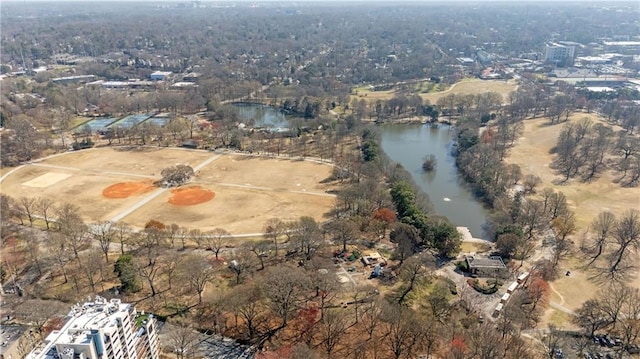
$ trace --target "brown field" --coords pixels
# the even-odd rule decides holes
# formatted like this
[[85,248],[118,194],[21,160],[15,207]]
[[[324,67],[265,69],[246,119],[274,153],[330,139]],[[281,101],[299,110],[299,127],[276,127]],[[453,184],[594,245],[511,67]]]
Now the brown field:
[[256,157],[240,155],[222,156],[200,171],[197,177],[198,183],[213,183],[242,185],[268,188],[275,190],[322,192],[329,190],[331,186],[320,183],[331,175],[331,168],[326,165],[312,162],[272,158]]
[[[422,93],[418,94],[425,100],[429,100],[433,105],[438,99],[451,93],[464,95],[469,94],[477,94],[489,92],[496,92],[502,95],[505,101],[510,93],[516,89],[517,85],[516,81],[468,79],[466,79],[452,85],[444,91],[431,93]],[[352,95],[352,98],[363,99],[368,101],[387,100],[393,97],[396,92],[395,90],[383,91],[374,91],[358,89],[358,95]]]
[[[584,230],[597,214],[606,210],[610,211],[618,215],[630,208],[640,209],[640,188],[625,188],[613,182],[615,176],[609,171],[605,172],[596,180],[589,183],[582,183],[577,178],[563,184],[557,182],[562,178],[549,167],[554,157],[549,151],[556,143],[562,125],[548,126],[549,120],[545,118],[525,121],[525,129],[523,135],[511,150],[507,162],[517,164],[521,167],[523,174],[535,174],[543,180],[543,187],[550,187],[565,194],[571,208],[575,211],[578,228]],[[569,121],[573,121],[589,117],[597,120],[597,116],[580,113],[573,115]]]
[[152,218],[165,223],[173,223],[203,230],[210,230],[216,228],[222,228],[234,234],[261,233],[265,223],[269,218],[275,217],[285,220],[294,220],[304,215],[313,217],[321,221],[324,214],[332,207],[335,200],[332,196],[316,196],[286,192],[260,190],[248,188],[238,188],[209,185],[201,185],[202,188],[215,193],[215,198],[210,201],[194,206],[177,206],[166,203],[172,194],[168,191],[153,200],[148,204],[125,218],[126,222],[142,224]]
[[[260,233],[267,219],[277,217],[283,220],[293,220],[303,216],[311,216],[319,220],[334,206],[335,197],[325,192],[333,186],[318,183],[331,175],[332,169],[329,165],[303,161],[259,158],[235,154],[218,154],[211,152],[164,148],[141,151],[119,151],[113,148],[102,148],[85,151],[72,152],[23,166],[2,181],[0,191],[16,198],[24,196],[52,198],[58,204],[66,202],[77,204],[85,221],[92,222],[109,220],[133,208],[137,208],[121,220],[137,227],[142,227],[148,220],[153,219],[186,227],[206,230],[218,227],[225,229],[233,234]],[[177,163],[187,163],[194,167],[205,164],[201,171],[197,172],[194,180],[181,191],[169,190],[160,191],[148,188],[149,184],[158,179],[161,169]],[[139,202],[157,196],[138,208]]]
[[[518,164],[524,174],[535,174],[543,180],[543,187],[550,187],[565,194],[571,209],[575,211],[578,230],[574,237],[577,246],[589,224],[598,213],[607,210],[619,215],[629,208],[640,209],[640,188],[625,188],[613,182],[615,176],[610,172],[603,173],[597,180],[585,184],[577,179],[573,179],[566,183],[559,183],[560,176],[555,174],[554,170],[549,167],[554,157],[549,151],[556,143],[562,124],[550,126],[548,118],[526,120],[523,135],[511,150],[506,162]],[[589,279],[590,274],[584,270],[582,261],[577,257],[573,257],[561,263],[560,277],[552,283],[553,288],[551,300],[571,310],[576,310],[587,300],[596,294],[598,286]],[[564,327],[571,327],[570,316],[550,307],[542,322],[555,324]],[[596,114],[577,113],[570,116],[570,122],[589,117],[592,121],[602,121]],[[640,277],[637,276],[627,284],[640,288]],[[572,272],[569,277],[563,275],[568,269]]]
[[448,89],[444,91],[434,93],[420,94],[424,100],[428,100],[432,103],[436,103],[438,99],[447,95],[450,93],[454,93],[459,95],[478,94],[489,92],[496,92],[502,95],[505,101],[511,92],[515,91],[517,84],[515,81],[493,80],[467,79],[459,82],[453,85]]
[[48,165],[65,166],[76,168],[88,171],[97,171],[102,173],[106,171],[115,172],[122,172],[147,176],[153,176],[160,177],[160,171],[166,167],[177,164],[187,164],[193,167],[208,158],[212,156],[212,153],[166,148],[151,148],[147,147],[137,150],[125,151],[127,150],[119,150],[117,148],[101,148],[82,151],[74,152],[72,156],[68,154],[47,159],[44,163]]

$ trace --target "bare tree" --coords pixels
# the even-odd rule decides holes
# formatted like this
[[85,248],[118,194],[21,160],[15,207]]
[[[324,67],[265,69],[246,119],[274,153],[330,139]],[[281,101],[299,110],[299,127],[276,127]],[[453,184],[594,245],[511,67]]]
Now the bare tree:
[[98,240],[100,247],[104,254],[106,263],[109,263],[109,258],[108,256],[110,249],[111,244],[113,240],[117,235],[118,230],[116,226],[113,222],[105,221],[100,223],[94,224],[92,227],[94,231],[94,237]]
[[536,192],[536,187],[542,183],[542,181],[538,176],[531,174],[527,174],[524,178],[522,183],[524,188],[525,193],[530,194],[532,194]]
[[196,254],[188,254],[183,260],[180,265],[181,278],[186,282],[191,290],[197,294],[198,300],[198,305],[202,304],[204,290],[207,284],[214,276],[214,271],[206,258]]
[[435,260],[429,254],[424,254],[418,256],[410,257],[400,268],[399,276],[402,284],[398,290],[398,296],[397,303],[400,304],[404,303],[408,298],[408,296],[413,290],[422,278],[429,272],[427,269],[435,264]]
[[67,274],[66,265],[73,259],[71,255],[69,250],[65,246],[66,241],[62,234],[55,232],[49,232],[47,243],[50,251],[64,277],[64,283],[68,283],[68,278]]
[[246,247],[242,247],[235,251],[234,258],[230,263],[229,267],[235,275],[236,285],[238,284],[251,272],[255,265],[255,259],[254,255],[250,249]]
[[216,228],[206,233],[205,232],[204,237],[205,245],[207,250],[212,250],[214,253],[216,261],[218,260],[218,256],[220,252],[225,245],[230,235],[228,231],[220,228]]
[[327,230],[332,234],[334,240],[342,245],[344,251],[346,252],[347,248],[347,244],[353,240],[357,232],[357,225],[352,221],[348,219],[341,219],[343,218],[330,222],[326,226]]
[[77,260],[79,256],[79,252],[83,246],[87,244],[87,239],[88,229],[79,214],[79,209],[77,206],[66,203],[57,209],[58,223],[60,232],[66,240],[66,245],[70,246]]
[[294,236],[299,245],[302,252],[309,258],[321,245],[323,241],[322,238],[322,234],[319,225],[314,218],[306,216],[302,216],[297,222]]
[[503,341],[498,332],[490,324],[486,323],[481,324],[477,323],[470,328],[467,335],[471,353],[475,353],[474,357],[481,359],[488,359],[500,357],[504,351]]
[[360,313],[359,309],[360,309],[362,303],[368,300],[373,300],[372,296],[375,290],[375,286],[368,284],[363,285],[358,285],[354,286],[352,293],[351,292],[354,311],[354,318],[356,325],[360,319]]
[[256,257],[260,264],[260,268],[258,270],[265,270],[264,260],[266,256],[267,257],[271,242],[267,240],[261,240],[259,241],[254,241],[247,243],[247,249],[253,253]]
[[184,359],[196,357],[197,346],[200,340],[200,336],[197,330],[191,326],[191,324],[184,321],[176,321],[168,324],[168,336],[167,334],[168,343],[176,354],[178,359]]
[[42,276],[42,253],[40,244],[39,240],[36,235],[31,235],[24,233],[30,237],[28,238],[23,238],[25,249],[31,261],[36,268],[39,276]]
[[166,237],[169,242],[170,247],[173,248],[175,244],[175,240],[181,233],[181,227],[174,223],[165,227],[164,231]]
[[292,314],[298,311],[306,301],[306,294],[310,286],[308,279],[305,273],[296,268],[284,265],[270,268],[266,271],[260,285],[263,289],[267,302],[268,307],[281,321],[279,328],[284,328],[287,324]]
[[[79,257],[78,261],[79,263],[79,268],[82,272],[87,280],[91,288],[93,293],[97,293],[96,288],[97,284],[102,283],[104,278],[103,275],[104,266],[102,260],[102,254],[98,248],[94,248],[85,253]],[[97,278],[96,278],[99,273],[101,275]]]
[[182,261],[182,257],[180,253],[172,251],[165,257],[164,261],[163,272],[166,276],[167,280],[168,288],[170,291],[172,288],[172,281],[176,273],[179,268]]
[[45,222],[47,230],[51,229],[50,228],[51,218],[50,218],[52,210],[53,210],[54,202],[50,198],[44,197],[40,197],[37,201],[37,207],[39,211],[40,214]]
[[21,322],[29,323],[33,327],[34,331],[40,335],[42,341],[46,335],[45,328],[47,322],[56,315],[61,314],[66,314],[65,310],[68,310],[68,305],[58,301],[35,299],[31,299],[25,301],[17,307],[14,312],[15,316],[23,321]]
[[587,244],[585,249],[588,253],[590,260],[589,265],[593,264],[604,252],[607,245],[612,235],[612,233],[616,223],[616,219],[614,214],[608,211],[606,211],[598,214],[598,216],[591,223],[589,227],[589,231],[592,235],[591,243]]
[[129,238],[131,230],[130,226],[126,223],[122,222],[118,222],[115,226],[115,235],[120,245],[120,250],[122,255],[126,254],[125,253],[125,244]]
[[27,217],[31,226],[33,226],[33,223],[35,219],[35,214],[36,210],[37,202],[36,198],[30,197],[21,197],[18,201],[19,204],[22,211]]
[[21,224],[23,223],[20,215],[16,216],[16,212],[18,212],[16,209],[17,205],[16,201],[11,197],[5,194],[0,194],[0,241],[1,239],[0,245],[3,245],[6,239],[8,239],[11,233],[11,224],[10,219],[16,217],[20,217]]
[[595,299],[585,301],[580,308],[576,311],[576,315],[571,319],[574,323],[584,330],[585,334],[592,338],[597,330],[605,328],[610,324],[606,316],[606,314],[600,302]]
[[162,266],[159,262],[159,256],[155,256],[148,260],[144,258],[137,258],[134,262],[134,266],[137,273],[148,282],[149,288],[151,292],[151,296],[154,297],[158,292],[155,283],[156,279],[160,272]]
[[616,242],[617,248],[610,254],[608,259],[609,265],[609,270],[610,278],[616,280],[622,279],[629,274],[629,270],[634,268],[632,261],[627,260],[631,251],[637,251],[640,246],[640,211],[634,209],[630,209],[624,213],[615,225],[612,235]]
[[364,302],[362,307],[363,311],[362,316],[362,323],[366,333],[367,333],[369,339],[373,339],[375,331],[379,326],[382,320],[382,314],[384,309],[387,302],[382,299],[375,299],[367,302]]
[[320,320],[318,324],[318,330],[320,342],[318,345],[322,347],[329,358],[334,357],[337,347],[346,339],[345,334],[348,328],[348,315],[338,308],[338,309],[329,310]]
[[409,358],[414,356],[422,340],[421,327],[415,312],[411,309],[407,307],[398,305],[389,305],[386,309],[383,315],[383,340],[390,353],[390,358],[399,359],[403,357]]
[[275,257],[278,257],[278,245],[279,237],[281,237],[287,229],[285,223],[281,220],[277,218],[270,218],[265,224],[264,231],[265,237],[274,243]]
[[247,331],[248,340],[251,340],[260,334],[260,330],[263,324],[262,319],[267,319],[262,317],[264,305],[263,301],[264,297],[261,287],[253,284],[243,286],[235,286],[227,295],[228,301],[233,308],[242,318]]

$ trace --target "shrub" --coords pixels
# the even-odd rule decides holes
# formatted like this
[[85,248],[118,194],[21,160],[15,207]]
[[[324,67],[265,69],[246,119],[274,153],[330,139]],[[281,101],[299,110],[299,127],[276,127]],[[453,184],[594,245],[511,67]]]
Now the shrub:
[[461,260],[463,261],[458,261],[456,264],[457,269],[464,273],[467,273],[469,269],[466,260]]

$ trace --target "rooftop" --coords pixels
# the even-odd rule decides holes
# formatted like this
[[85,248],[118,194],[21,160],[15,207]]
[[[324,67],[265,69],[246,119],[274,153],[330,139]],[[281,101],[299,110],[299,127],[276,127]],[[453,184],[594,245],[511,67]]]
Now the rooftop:
[[56,344],[70,343],[79,344],[87,344],[89,340],[86,335],[93,329],[101,329],[116,324],[116,313],[128,312],[132,305],[123,303],[118,299],[113,299],[108,301],[104,298],[97,296],[94,301],[89,301],[82,304],[77,304],[72,308],[67,317],[67,321],[62,329],[51,332],[42,344],[28,355],[27,359],[53,359],[55,352],[54,348]]
[[477,257],[471,256],[467,256],[466,259],[470,268],[506,268],[505,264],[499,256],[495,256],[487,258]]

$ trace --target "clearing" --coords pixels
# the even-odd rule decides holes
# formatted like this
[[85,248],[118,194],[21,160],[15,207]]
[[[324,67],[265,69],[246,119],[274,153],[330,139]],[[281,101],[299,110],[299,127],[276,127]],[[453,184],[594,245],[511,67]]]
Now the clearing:
[[[477,94],[489,92],[496,92],[502,95],[506,102],[510,93],[516,90],[517,86],[517,82],[513,80],[506,81],[502,80],[465,79],[454,84],[450,87],[443,91],[430,93],[419,93],[423,100],[427,100],[434,105],[439,98],[443,97],[451,93],[464,95],[471,94]],[[396,94],[396,90],[380,91],[374,91],[364,88],[359,88],[356,95],[352,95],[352,98],[363,99],[368,101],[385,100],[389,100]]]
[[[625,188],[613,182],[614,176],[610,171],[606,171],[596,180],[586,183],[573,179],[565,183],[555,184],[561,177],[549,166],[555,156],[548,152],[555,146],[563,124],[550,126],[547,117],[525,121],[524,133],[511,150],[506,162],[518,164],[521,168],[524,175],[531,174],[539,176],[543,182],[540,188],[549,187],[565,194],[571,209],[575,211],[579,231],[586,229],[591,221],[601,212],[607,210],[619,215],[629,208],[640,209],[640,188]],[[570,116],[570,122],[586,118],[599,120],[597,116],[592,114],[577,113]]]
[[[603,173],[597,180],[587,183],[574,179],[562,184],[556,184],[560,178],[550,166],[554,156],[548,152],[555,145],[563,124],[550,125],[548,117],[524,121],[524,133],[511,150],[506,162],[518,164],[524,174],[534,174],[540,177],[544,183],[539,188],[549,187],[566,195],[570,208],[575,211],[578,230],[574,236],[574,241],[578,245],[590,222],[601,212],[607,210],[619,215],[630,208],[639,208],[640,188],[625,188],[613,182],[614,177],[610,171]],[[559,269],[560,277],[552,283],[553,289],[550,301],[570,310],[576,310],[586,301],[596,294],[598,286],[589,279],[590,273],[585,271],[582,260],[576,256],[562,262]],[[543,319],[543,324],[551,323],[571,329],[570,315],[550,306]],[[596,114],[574,113],[569,120],[574,121],[589,118],[594,121],[603,121]],[[640,277],[637,277],[628,284],[635,287],[640,287]],[[572,271],[570,276],[563,275],[567,271]]]
[[[86,222],[96,222],[118,218],[140,229],[150,219],[203,230],[222,228],[233,234],[260,233],[267,219],[276,217],[286,221],[297,219],[301,216],[311,216],[320,222],[333,207],[336,199],[329,191],[337,188],[334,184],[321,183],[332,175],[331,165],[307,161],[256,157],[233,153],[227,154],[171,148],[142,148],[131,150],[107,147],[67,153],[50,157],[23,166],[2,180],[2,192],[15,197],[49,197],[58,205],[67,202],[77,204]],[[162,168],[179,163],[188,164],[196,169],[202,167],[190,183],[178,189],[159,190],[151,184],[159,179]]]

